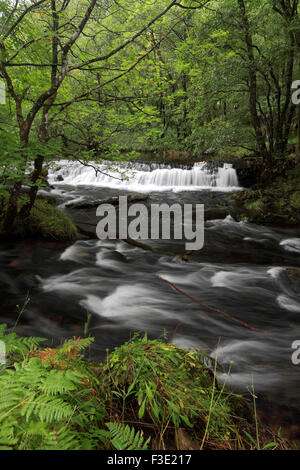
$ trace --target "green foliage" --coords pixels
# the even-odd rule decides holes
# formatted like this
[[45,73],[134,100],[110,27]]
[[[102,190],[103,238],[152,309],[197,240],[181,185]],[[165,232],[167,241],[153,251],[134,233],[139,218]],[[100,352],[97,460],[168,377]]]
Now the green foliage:
[[[9,361],[0,370],[0,450],[96,450],[106,449],[129,450],[146,450],[151,440],[156,448],[161,448],[161,443],[166,437],[177,446],[177,434],[183,429],[192,434],[198,448],[209,447],[210,442],[229,449],[252,447],[254,440],[258,441],[258,423],[255,410],[255,424],[249,423],[249,406],[245,400],[229,391],[224,384],[220,387],[216,379],[217,363],[199,351],[182,350],[162,340],[149,341],[146,336],[142,338],[138,335],[108,356],[106,363],[96,364],[85,360],[83,353],[93,343],[93,338],[69,339],[59,349],[41,348],[39,338],[21,338],[6,330],[5,324],[0,327],[0,340],[6,343]],[[271,443],[259,437],[260,449]]]
[[[176,162],[185,161],[192,155],[194,159],[220,157],[233,153],[254,152],[273,162],[273,179],[287,168],[287,154],[288,142],[295,148],[299,140],[296,108],[291,105],[291,82],[299,78],[299,48],[292,45],[299,44],[298,18],[294,9],[289,9],[284,3],[259,0],[238,2],[210,0],[210,8],[181,9],[176,4],[148,28],[144,26],[168,6],[167,0],[155,2],[133,1],[129,9],[126,0],[120,0],[116,10],[113,2],[97,2],[84,30],[70,48],[66,47],[85,12],[89,1],[80,2],[75,13],[73,2],[65,2],[57,15],[51,9],[51,2],[46,2],[22,15],[27,2],[17,4],[14,12],[13,5],[6,4],[0,18],[1,66],[6,73],[7,105],[0,105],[0,132],[1,150],[0,185],[13,185],[17,180],[32,185],[27,165],[39,156],[45,159],[46,164],[61,155],[81,156],[83,160],[110,158],[118,161],[128,158],[136,159],[140,152],[149,151],[168,161],[166,152],[177,152],[177,157],[169,160]],[[47,103],[43,100],[53,81],[52,73],[56,74],[58,88]],[[54,68],[46,66],[58,42],[58,65]],[[256,119],[249,105],[249,93],[255,89]],[[253,58],[248,58],[246,33],[251,37]],[[68,51],[70,66],[66,72],[62,51]],[[244,4],[250,31],[246,31],[241,7]],[[135,41],[130,41],[134,31],[144,31]],[[16,14],[22,20],[10,31]],[[250,84],[251,70],[255,70],[255,86]],[[57,228],[53,219],[50,232],[56,232]],[[27,127],[30,132],[25,141],[23,134]],[[42,186],[43,180],[40,176],[35,184]],[[52,24],[57,21],[57,31],[53,32]],[[254,120],[260,132],[254,132]],[[75,19],[70,28],[69,18]]]
[[70,218],[64,213],[46,201],[42,200],[37,200],[33,209],[27,222],[26,231],[27,233],[31,231],[33,235],[35,234],[39,234],[44,238],[50,238],[58,240],[72,240],[76,239],[77,233],[76,227]]
[[[101,430],[107,416],[105,401],[101,392],[101,384],[93,365],[85,362],[81,353],[93,342],[93,338],[67,340],[60,349],[38,349],[38,345],[43,340],[39,338],[20,338],[14,333],[6,333],[6,325],[1,325],[0,338],[6,345],[9,361],[4,369],[0,370],[0,449],[45,450],[71,450],[108,448],[111,444],[115,449],[130,450],[145,450],[151,438],[145,440],[140,432],[119,423],[106,423],[109,431]],[[11,361],[14,357],[19,359],[12,366]]]
[[106,387],[113,390],[112,403],[122,407],[123,413],[134,403],[136,407],[136,418],[140,420],[150,420],[158,428],[162,428],[170,423],[177,428],[181,426],[191,428],[195,427],[204,429],[208,413],[211,407],[213,416],[209,432],[211,436],[221,441],[231,439],[235,434],[235,427],[232,417],[232,393],[224,388],[215,391],[213,403],[211,406],[211,397],[213,389],[213,384],[210,371],[204,364],[205,356],[197,351],[193,352],[182,350],[171,344],[166,344],[160,341],[149,341],[147,337],[141,338],[135,335],[132,340],[114,351],[104,369],[106,373]]
[[263,189],[251,190],[239,193],[230,198],[234,201],[238,210],[238,216],[241,221],[245,217],[249,220],[258,223],[273,224],[296,225],[300,223],[300,198],[299,194],[300,188],[300,171],[298,167],[287,171],[273,180],[270,178]]
[[104,438],[99,431],[97,423],[103,421],[107,413],[97,391],[99,387],[99,381],[92,367],[85,363],[80,352],[91,344],[93,338],[88,338],[81,340],[69,340],[58,350],[49,349],[39,350],[35,347],[41,340],[23,339],[15,338],[10,333],[2,338],[8,346],[14,338],[16,344],[13,351],[18,350],[19,343],[31,347],[24,359],[0,371],[0,449],[60,449],[64,450],[89,449],[97,449]]
[[147,450],[151,437],[145,441],[142,435],[133,428],[130,428],[127,424],[126,426],[121,423],[107,423],[107,426],[110,432],[111,438],[111,444],[118,450]]
[[28,352],[34,348],[36,348],[43,342],[47,340],[45,338],[31,337],[19,337],[16,333],[7,331],[7,324],[0,324],[0,341],[5,341],[6,355],[7,360],[12,361],[23,358],[28,354]]

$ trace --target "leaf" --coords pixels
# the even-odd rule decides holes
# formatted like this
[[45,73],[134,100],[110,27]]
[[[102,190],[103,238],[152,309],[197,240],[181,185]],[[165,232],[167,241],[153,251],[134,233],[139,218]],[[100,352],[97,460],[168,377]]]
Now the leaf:
[[158,419],[159,419],[160,412],[159,407],[156,401],[151,402],[152,410],[157,420]]
[[114,447],[118,450],[124,450],[124,447],[121,440],[116,438],[111,441],[111,442]]
[[150,441],[149,437],[145,443],[141,432],[137,431],[133,428],[130,428],[127,424],[126,426],[122,423],[116,423],[106,423],[106,425],[110,431],[111,439],[111,444],[118,450],[146,450]]
[[138,416],[139,419],[142,419],[144,415],[145,411],[146,400],[145,398],[142,404],[139,409]]
[[245,434],[256,447],[256,442],[252,436],[246,431],[245,430],[243,431]]
[[181,418],[184,423],[189,427],[192,428],[194,426],[190,421],[187,416],[183,415],[181,415]]
[[263,448],[264,450],[268,448],[271,448],[278,447],[279,444],[274,442],[273,442],[266,444]]
[[153,395],[151,390],[147,384],[146,387],[146,394],[150,402],[151,401],[153,400]]
[[129,395],[134,388],[135,387],[135,383],[132,383],[129,387],[127,391],[127,395]]

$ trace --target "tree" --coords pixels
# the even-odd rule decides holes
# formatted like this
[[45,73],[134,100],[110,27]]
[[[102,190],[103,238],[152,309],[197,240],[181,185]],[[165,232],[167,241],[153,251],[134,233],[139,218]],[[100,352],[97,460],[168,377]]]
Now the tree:
[[[130,33],[130,27],[118,36],[111,47],[101,41],[101,34],[110,22],[110,16],[115,14],[116,5],[118,6],[117,14],[124,9],[124,2],[93,0],[84,0],[80,2],[73,0],[37,0],[25,1],[20,5],[18,0],[15,0],[14,4],[5,9],[1,22],[0,51],[1,51],[0,72],[6,82],[8,91],[14,103],[19,132],[20,145],[22,149],[23,163],[19,178],[11,187],[9,201],[3,224],[5,230],[10,231],[17,215],[27,217],[34,204],[38,188],[38,182],[43,168],[44,156],[41,152],[34,160],[34,170],[32,174],[29,201],[18,211],[18,202],[28,161],[28,147],[30,134],[38,116],[39,122],[37,133],[40,143],[46,143],[49,139],[49,130],[50,112],[54,106],[60,106],[58,113],[76,102],[87,99],[105,85],[119,79],[135,67],[145,56],[139,57],[123,72],[111,77],[104,83],[90,85],[89,80],[83,93],[64,103],[57,104],[76,72],[85,71],[90,72],[99,68],[99,63],[105,63],[138,40],[146,32],[175,6],[184,9],[190,8],[175,1],[161,2],[157,7],[137,1],[129,15],[125,24],[129,26],[133,23],[138,27],[135,33]],[[153,18],[140,24],[137,20],[140,8],[143,13],[143,6]],[[200,8],[209,1],[187,3],[197,3],[193,8]]]
[[[238,0],[247,51],[248,63],[249,87],[249,105],[252,123],[255,133],[258,148],[268,167],[272,166],[275,156],[283,157],[287,150],[288,142],[292,121],[295,111],[295,107],[292,101],[292,85],[294,73],[296,40],[293,24],[298,16],[298,0],[279,1],[272,1],[273,10],[278,13],[283,19],[283,27],[286,44],[284,57],[280,57],[280,62],[277,74],[274,68],[271,58],[266,57],[258,46],[254,44],[245,3],[245,0]],[[259,73],[263,79],[267,87],[267,109],[263,110],[258,96],[257,87],[257,76]],[[255,58],[255,50],[257,51],[258,59]]]

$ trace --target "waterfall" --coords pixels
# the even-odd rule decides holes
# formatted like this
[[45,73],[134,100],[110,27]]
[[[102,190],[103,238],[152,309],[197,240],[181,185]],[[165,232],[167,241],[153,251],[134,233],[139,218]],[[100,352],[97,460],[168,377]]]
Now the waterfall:
[[234,169],[232,164],[224,164],[223,168],[218,168],[217,185],[217,186],[222,187],[234,187],[239,186],[239,184],[237,174],[235,169]]
[[76,161],[60,160],[55,163],[49,170],[49,180],[50,184],[84,185],[125,189],[137,191],[170,190],[198,190],[202,189],[219,190],[235,190],[239,188],[239,184],[236,171],[231,164],[225,164],[221,167],[203,162],[196,163],[191,167],[172,168],[170,165],[137,164],[131,163],[132,164],[115,165],[110,162],[95,165],[101,172],[97,173],[92,166],[85,166]]

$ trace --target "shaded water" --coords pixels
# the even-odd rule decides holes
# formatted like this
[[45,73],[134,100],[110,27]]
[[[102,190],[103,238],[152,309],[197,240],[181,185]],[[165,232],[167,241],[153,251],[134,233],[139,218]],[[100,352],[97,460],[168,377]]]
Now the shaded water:
[[[65,336],[82,335],[88,312],[93,314],[89,332],[96,340],[91,352],[92,357],[100,359],[105,356],[107,347],[111,349],[129,339],[134,330],[147,331],[150,337],[157,337],[167,331],[170,340],[181,347],[200,347],[213,356],[218,354],[218,359],[224,369],[219,375],[236,390],[244,391],[253,383],[259,397],[285,406],[291,423],[297,422],[300,408],[299,388],[300,384],[300,369],[291,362],[292,342],[300,337],[300,293],[288,275],[286,267],[300,268],[300,233],[295,229],[271,228],[248,223],[237,223],[229,213],[229,206],[227,215],[205,222],[205,248],[186,262],[175,254],[184,252],[183,243],[177,240],[148,242],[161,251],[172,251],[174,256],[160,255],[134,247],[123,241],[80,240],[70,246],[62,243],[33,241],[0,244],[1,281],[0,286],[2,309],[1,321],[12,325],[16,317],[16,304],[22,305],[28,291],[31,301],[22,316],[18,329],[21,334],[41,336],[54,339],[54,344],[58,344]],[[96,185],[71,187],[64,181],[53,190],[72,217],[83,226],[93,228],[97,222],[94,208],[90,210],[67,208],[68,202],[99,200],[127,192],[116,187],[100,188]],[[225,197],[220,186],[218,193],[211,193],[212,187],[186,191],[175,186],[162,192],[157,187],[151,191],[149,202],[193,202],[204,203],[209,211],[216,210]],[[241,321],[272,334],[265,334],[253,331],[216,312],[205,309],[158,278],[156,274],[173,283],[186,293],[207,304],[223,311]],[[277,425],[284,418],[281,410],[279,418],[275,418],[274,405],[267,419],[272,422],[272,413]]]

